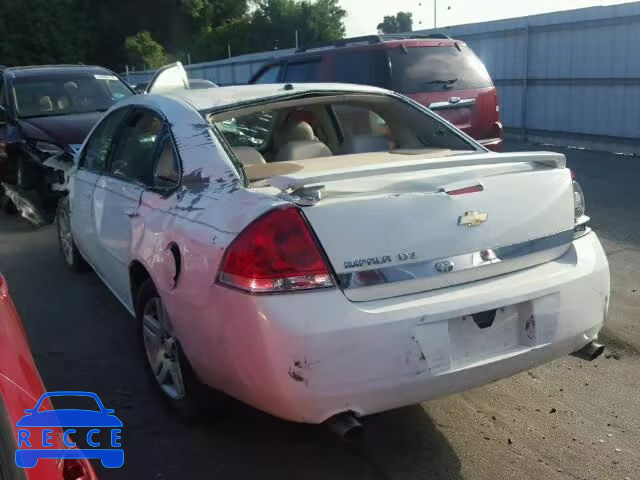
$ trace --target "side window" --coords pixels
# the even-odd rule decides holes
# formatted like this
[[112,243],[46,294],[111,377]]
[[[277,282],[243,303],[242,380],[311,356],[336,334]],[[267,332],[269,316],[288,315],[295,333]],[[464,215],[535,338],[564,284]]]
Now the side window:
[[253,83],[258,84],[266,84],[277,83],[280,71],[281,71],[281,67],[280,63],[275,65],[271,66],[262,73]]
[[215,125],[225,138],[231,147],[245,146],[259,148],[263,146],[270,136],[274,120],[274,112],[264,111],[241,116],[218,122]]
[[114,151],[109,170],[113,175],[148,185],[152,184],[154,166],[155,150],[164,126],[163,120],[156,114],[150,111],[140,109],[133,112],[129,117],[126,122]]
[[178,185],[180,178],[180,166],[178,157],[171,136],[166,129],[160,141],[158,159],[154,170],[153,181],[153,185],[157,187],[166,188],[172,188]]
[[319,72],[320,60],[312,61],[293,63],[288,63],[285,75],[285,81],[293,83],[306,83],[319,81]]
[[359,50],[351,51],[347,50],[334,53],[332,81],[357,84],[376,86],[389,89],[391,86],[391,74],[388,57],[386,51],[378,49],[374,50]]
[[83,152],[80,165],[85,168],[92,171],[101,172],[105,170],[108,156],[116,133],[119,127],[125,118],[129,110],[126,107],[113,112],[104,119],[94,131],[87,143]]
[[362,135],[374,135],[387,137],[391,136],[389,127],[384,119],[376,113],[366,108],[352,106],[350,105],[334,105],[334,111],[342,129],[343,134],[347,138]]

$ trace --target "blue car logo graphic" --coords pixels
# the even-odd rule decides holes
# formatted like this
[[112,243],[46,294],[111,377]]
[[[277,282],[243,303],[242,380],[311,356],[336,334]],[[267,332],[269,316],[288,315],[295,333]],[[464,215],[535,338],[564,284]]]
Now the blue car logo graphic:
[[[75,458],[100,459],[103,466],[107,468],[120,468],[124,462],[124,453],[120,443],[122,422],[113,414],[114,410],[105,408],[98,396],[91,392],[69,391],[44,393],[34,408],[25,410],[26,415],[17,422],[18,432],[18,447],[15,453],[16,466],[23,468],[31,468],[36,466],[39,459],[71,459]],[[62,397],[60,396],[83,397],[89,397],[95,399],[100,411],[77,409],[67,409],[38,411],[44,400],[49,397]],[[86,435],[86,442],[92,448],[73,448],[77,445],[70,440],[69,434],[77,433],[74,428],[91,428]],[[54,449],[51,441],[53,434],[53,428],[60,428],[64,429],[62,441],[69,449]],[[101,447],[101,442],[96,441],[94,436],[100,433],[102,429],[110,429],[110,448]],[[28,429],[37,428],[43,428],[40,435]],[[32,442],[36,445],[42,444],[42,448],[32,448]]]

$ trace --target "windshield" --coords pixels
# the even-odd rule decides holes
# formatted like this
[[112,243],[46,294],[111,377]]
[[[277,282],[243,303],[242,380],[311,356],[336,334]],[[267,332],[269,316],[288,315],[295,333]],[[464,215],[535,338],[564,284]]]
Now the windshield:
[[37,77],[17,78],[13,80],[13,94],[16,112],[20,118],[40,117],[106,111],[115,103],[131,95],[130,89],[116,76],[105,72],[104,74],[78,73]]
[[492,82],[484,65],[469,48],[462,44],[431,47],[411,47],[404,49],[398,48],[388,49],[392,67],[394,89],[405,94],[423,93],[447,90],[459,90],[492,87]]

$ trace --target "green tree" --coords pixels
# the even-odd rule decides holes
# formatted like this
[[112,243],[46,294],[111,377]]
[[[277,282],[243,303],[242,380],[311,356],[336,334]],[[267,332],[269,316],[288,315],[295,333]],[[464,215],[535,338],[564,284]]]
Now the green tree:
[[281,48],[294,47],[296,29],[301,44],[339,39],[344,36],[344,19],[346,14],[337,0],[31,0],[0,0],[0,63],[10,65],[81,62],[106,66],[116,71],[124,70],[126,63],[137,68],[157,66],[167,58],[178,58],[184,61],[188,52],[195,62],[227,57],[227,44],[231,45],[232,55],[273,49],[276,44]]
[[158,68],[167,63],[167,56],[163,47],[152,38],[151,34],[147,31],[142,31],[133,36],[125,38],[125,47],[129,59],[132,64],[140,67],[153,69]]
[[377,28],[379,33],[385,34],[400,33],[412,31],[413,24],[412,13],[410,12],[399,12],[394,16],[385,16],[382,22],[378,24]]
[[87,25],[88,19],[81,0],[57,0],[53,2],[46,0],[0,0],[0,63],[10,65],[65,63],[75,63],[86,62],[92,43]]
[[396,16],[398,24],[399,33],[405,32],[409,32],[413,30],[413,21],[411,12],[398,12]]
[[347,12],[339,6],[338,0],[306,0],[302,1],[290,0],[257,0],[253,11],[217,27],[210,27],[203,30],[194,44],[196,54],[193,58],[199,61],[227,57],[227,45],[230,45],[233,55],[295,46],[295,31],[298,32],[299,45],[341,39],[345,35],[344,20]]

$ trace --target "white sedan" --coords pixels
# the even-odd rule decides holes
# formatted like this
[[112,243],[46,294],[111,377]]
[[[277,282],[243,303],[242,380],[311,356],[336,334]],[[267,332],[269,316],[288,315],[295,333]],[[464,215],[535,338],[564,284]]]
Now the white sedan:
[[553,153],[491,153],[433,113],[402,95],[374,87],[334,84],[229,86],[202,90],[165,89],[165,93],[131,97],[110,110],[85,141],[58,213],[60,243],[68,268],[79,270],[88,262],[136,320],[148,367],[165,400],[182,414],[194,414],[213,388],[281,418],[310,423],[358,417],[451,394],[509,376],[574,351],[595,357],[602,349],[594,342],[607,316],[610,286],[608,263],[596,234],[587,225],[582,192],[566,167],[564,155]]

